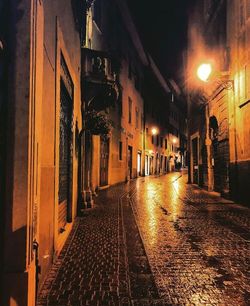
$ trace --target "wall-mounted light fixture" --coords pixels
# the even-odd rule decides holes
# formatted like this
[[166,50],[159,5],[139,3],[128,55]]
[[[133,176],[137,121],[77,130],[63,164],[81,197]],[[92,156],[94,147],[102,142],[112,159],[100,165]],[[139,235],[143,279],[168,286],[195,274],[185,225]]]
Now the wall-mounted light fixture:
[[212,67],[210,63],[204,63],[200,64],[197,70],[197,74],[198,78],[204,82],[207,82],[212,72]]
[[151,129],[152,135],[157,135],[159,132],[158,128],[154,127]]

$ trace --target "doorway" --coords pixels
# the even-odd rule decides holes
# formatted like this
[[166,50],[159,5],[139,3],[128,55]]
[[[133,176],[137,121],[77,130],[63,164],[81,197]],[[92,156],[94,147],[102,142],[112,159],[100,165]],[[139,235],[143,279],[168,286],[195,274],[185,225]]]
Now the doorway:
[[132,177],[132,146],[128,146],[128,178],[131,179]]
[[137,155],[137,176],[141,176],[141,152],[138,152]]
[[168,157],[164,156],[164,172],[166,173],[168,170],[168,165],[167,158]]
[[155,170],[155,174],[158,175],[159,173],[159,165],[160,167],[159,162],[159,156],[157,152],[156,157]]
[[73,105],[72,97],[69,93],[62,79],[61,81],[60,86],[60,133],[59,156],[59,192],[58,196],[59,200],[59,205],[58,224],[59,232],[66,224],[66,223],[71,221],[72,197],[72,191],[73,153],[72,112],[72,103]]
[[164,172],[163,163],[163,155],[161,155],[160,158],[160,173]]
[[154,157],[152,157],[154,156],[150,157],[150,158],[149,170],[150,168],[149,173],[151,176],[153,174],[154,166]]
[[147,154],[145,157],[145,175],[148,176],[149,174],[149,158]]
[[198,139],[196,136],[193,140],[192,138],[192,183],[197,184],[198,184],[199,180],[199,171],[198,160],[199,162],[198,155]]
[[109,139],[107,139],[103,137],[101,137],[100,144],[100,186],[104,186],[108,185],[108,175],[109,157]]

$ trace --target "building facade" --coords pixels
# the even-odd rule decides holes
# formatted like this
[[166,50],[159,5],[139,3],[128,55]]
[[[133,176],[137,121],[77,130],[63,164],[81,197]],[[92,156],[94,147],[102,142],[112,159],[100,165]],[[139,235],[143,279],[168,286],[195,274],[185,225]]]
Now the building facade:
[[70,231],[77,211],[78,189],[78,134],[82,127],[81,98],[81,77],[80,73],[81,61],[81,50],[79,20],[73,2],[64,0],[59,2],[22,0],[22,1],[4,1],[6,35],[1,37],[1,42],[5,56],[4,66],[5,80],[5,90],[0,92],[6,106],[5,138],[1,146],[2,155],[5,159],[4,195],[2,195],[4,220],[2,264],[2,282],[3,286],[1,295],[2,305],[35,305],[35,298],[37,290],[53,260],[59,253]]
[[[249,125],[246,120],[249,112],[249,77],[250,73],[249,60],[249,39],[250,35],[249,28],[249,0],[231,1],[198,1],[191,15],[189,26],[189,39],[187,76],[189,103],[189,134],[190,168],[191,182],[205,186],[209,189],[217,191],[236,200],[249,205],[250,198],[248,188],[250,176],[249,162],[250,158],[249,135]],[[197,66],[203,62],[209,62],[214,69],[210,79],[205,83],[200,82],[195,76]]]
[[[89,181],[92,191],[142,175],[143,170],[143,134],[144,130],[143,119],[143,104],[142,91],[143,70],[146,63],[146,56],[126,5],[121,0],[105,2],[99,1],[92,2],[87,11],[87,26],[84,50],[90,54],[92,63],[100,61],[100,70],[90,78],[87,70],[83,71],[83,83],[86,89],[86,93],[85,104],[88,111],[94,110],[106,117],[110,124],[110,130],[108,135],[91,135],[92,148],[89,153],[91,156],[91,166],[89,170]],[[100,95],[100,87],[104,88],[105,93]],[[100,76],[103,72],[104,68],[104,77],[100,81]],[[113,94],[113,99],[111,99],[106,99]]]
[[237,200],[250,205],[250,192],[248,187],[250,183],[250,126],[248,120],[250,113],[250,54],[249,50],[250,42],[250,2],[247,0],[242,0],[238,1],[228,1],[227,17],[228,19],[227,25],[228,39],[228,43],[231,52],[230,55],[231,60],[230,67],[230,74],[229,78],[234,81],[234,92],[231,91],[229,111],[229,118],[231,118],[229,123],[230,149],[230,180],[232,196]]

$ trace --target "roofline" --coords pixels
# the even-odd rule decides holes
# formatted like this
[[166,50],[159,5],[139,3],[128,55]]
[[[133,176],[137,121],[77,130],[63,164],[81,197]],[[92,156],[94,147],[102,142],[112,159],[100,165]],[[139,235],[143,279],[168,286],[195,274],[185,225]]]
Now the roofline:
[[150,54],[148,54],[148,58],[149,66],[152,70],[154,74],[163,88],[166,92],[166,93],[170,93],[171,91],[166,81],[162,75],[159,69],[155,63],[153,59]]
[[148,60],[138,33],[135,25],[132,18],[125,0],[115,0],[117,4],[124,22],[127,29],[129,33],[133,43],[138,53],[139,57],[144,65],[147,66],[148,64]]
[[127,29],[129,33],[133,43],[141,60],[144,65],[151,68],[154,74],[159,82],[166,93],[168,93],[172,92],[166,81],[162,75],[160,71],[150,54],[146,53],[145,51],[137,30],[133,20],[130,13],[129,9],[126,3],[126,1],[122,0],[115,0],[117,4],[124,22]]

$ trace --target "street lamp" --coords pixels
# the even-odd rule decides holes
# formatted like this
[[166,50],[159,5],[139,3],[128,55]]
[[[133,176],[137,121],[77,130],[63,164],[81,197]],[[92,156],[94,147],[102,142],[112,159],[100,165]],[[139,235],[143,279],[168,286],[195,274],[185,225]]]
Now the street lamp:
[[212,72],[212,67],[210,63],[203,63],[198,67],[197,72],[197,74],[198,78],[204,82],[207,82]]
[[154,134],[154,136],[158,134],[158,129],[155,127],[154,126],[151,130],[153,136]]

